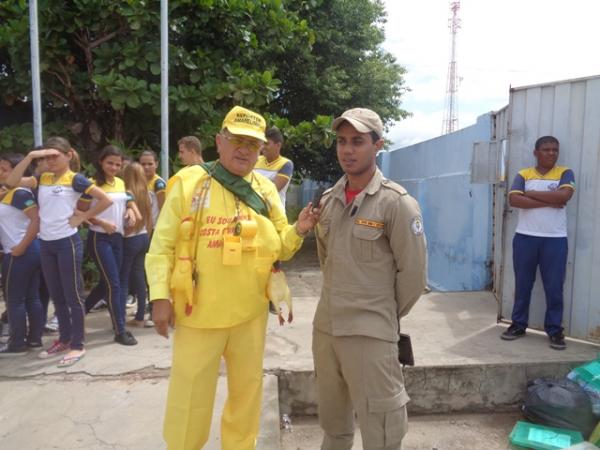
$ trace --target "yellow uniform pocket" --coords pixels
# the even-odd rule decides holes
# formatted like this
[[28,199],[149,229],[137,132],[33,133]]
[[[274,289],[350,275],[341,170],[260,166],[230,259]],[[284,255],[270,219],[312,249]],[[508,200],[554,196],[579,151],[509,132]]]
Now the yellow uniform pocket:
[[242,262],[242,247],[241,238],[238,236],[225,236],[223,244],[223,258],[222,263],[226,266],[231,266],[240,265]]

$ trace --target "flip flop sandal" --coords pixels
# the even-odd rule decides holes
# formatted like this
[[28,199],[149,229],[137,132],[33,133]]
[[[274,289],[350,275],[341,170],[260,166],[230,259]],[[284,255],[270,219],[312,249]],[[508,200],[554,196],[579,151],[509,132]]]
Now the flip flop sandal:
[[85,350],[84,352],[78,355],[72,356],[66,356],[61,359],[57,365],[58,368],[64,368],[69,367],[75,364],[85,356]]

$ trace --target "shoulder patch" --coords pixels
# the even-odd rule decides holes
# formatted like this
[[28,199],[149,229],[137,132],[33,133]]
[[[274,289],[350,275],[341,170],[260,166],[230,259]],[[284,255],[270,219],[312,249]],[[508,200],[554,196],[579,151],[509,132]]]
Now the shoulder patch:
[[401,195],[407,195],[408,193],[404,187],[388,179],[383,179],[382,182],[382,186],[383,186],[400,194]]
[[424,227],[422,219],[420,216],[414,216],[412,220],[410,226],[411,230],[414,235],[419,236],[423,234],[424,232]]

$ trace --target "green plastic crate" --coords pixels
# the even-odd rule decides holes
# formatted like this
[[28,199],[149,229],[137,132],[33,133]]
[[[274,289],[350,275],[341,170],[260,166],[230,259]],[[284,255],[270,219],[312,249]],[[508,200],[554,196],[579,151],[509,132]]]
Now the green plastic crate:
[[564,429],[549,427],[530,423],[522,421],[518,421],[509,436],[511,444],[529,449],[538,450],[560,450],[574,445],[584,441],[583,437],[580,432]]

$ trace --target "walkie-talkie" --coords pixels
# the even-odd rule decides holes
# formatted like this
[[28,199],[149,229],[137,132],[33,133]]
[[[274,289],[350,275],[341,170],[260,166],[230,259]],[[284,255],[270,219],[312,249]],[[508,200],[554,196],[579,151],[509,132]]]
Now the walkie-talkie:
[[326,190],[324,187],[320,187],[316,189],[313,199],[312,204],[313,208],[320,208],[320,203],[323,195]]

